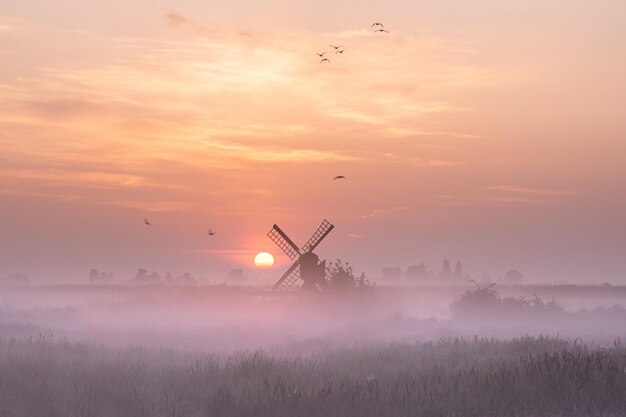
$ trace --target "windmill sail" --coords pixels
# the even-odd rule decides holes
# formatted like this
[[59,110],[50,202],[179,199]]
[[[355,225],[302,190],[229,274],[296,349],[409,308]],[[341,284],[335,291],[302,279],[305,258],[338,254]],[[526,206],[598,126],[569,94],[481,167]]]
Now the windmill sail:
[[285,254],[295,261],[291,266],[280,278],[273,287],[274,290],[291,288],[302,280],[304,289],[322,289],[327,286],[329,279],[329,271],[324,260],[321,264],[318,257],[312,252],[319,244],[330,232],[335,227],[325,219],[324,220],[313,235],[305,245],[300,250],[295,244],[275,223],[267,235]]
[[313,235],[302,248],[303,251],[306,252],[314,250],[318,245],[330,232],[334,227],[333,225],[329,223],[325,218],[321,224]]
[[293,260],[295,258],[300,255],[300,251],[296,244],[274,223],[273,227],[267,235],[282,251]]
[[300,266],[297,260],[282,276],[275,284],[273,287],[274,290],[279,289],[288,289],[292,287],[300,278]]

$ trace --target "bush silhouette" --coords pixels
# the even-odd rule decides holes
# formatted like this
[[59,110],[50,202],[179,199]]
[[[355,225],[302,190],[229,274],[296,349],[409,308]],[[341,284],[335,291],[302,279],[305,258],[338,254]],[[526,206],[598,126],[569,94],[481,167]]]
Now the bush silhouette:
[[329,285],[331,289],[343,290],[347,289],[368,287],[373,286],[363,272],[360,276],[355,276],[352,268],[348,262],[344,263],[340,258],[335,263],[331,262],[327,268]]
[[536,295],[531,300],[524,297],[516,298],[502,298],[495,289],[495,283],[484,287],[476,284],[476,288],[465,291],[451,306],[452,316],[455,319],[468,319],[488,321],[500,318],[509,319],[514,318],[518,320],[530,319],[553,318],[551,319],[562,317],[567,314],[564,309],[553,300],[546,302]]

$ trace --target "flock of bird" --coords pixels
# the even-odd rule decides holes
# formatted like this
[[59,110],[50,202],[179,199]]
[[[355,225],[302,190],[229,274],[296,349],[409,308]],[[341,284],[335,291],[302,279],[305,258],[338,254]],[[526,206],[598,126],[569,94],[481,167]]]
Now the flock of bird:
[[[371,28],[373,32],[382,33],[389,33],[389,31],[385,29],[383,24],[379,22],[374,22],[376,23],[372,23]],[[330,47],[334,49],[335,54],[344,54],[345,50],[343,45],[332,45],[331,43]],[[323,62],[331,63],[330,59],[323,57],[329,52],[325,51],[324,52],[316,53],[317,56],[321,58],[320,64],[325,63]]]
[[[384,27],[382,23],[376,22],[371,25],[372,30],[375,32],[389,33]],[[346,51],[343,49],[343,45],[328,45],[334,49],[335,54],[342,54]],[[328,52],[325,51],[317,54],[321,58],[320,64],[326,62],[330,63],[331,61],[327,58],[323,58]],[[333,180],[344,180],[347,178],[343,175],[338,175],[333,178]],[[152,226],[151,221],[147,218],[143,218],[144,224],[148,226]],[[209,228],[207,233],[209,236],[213,236],[217,233]]]

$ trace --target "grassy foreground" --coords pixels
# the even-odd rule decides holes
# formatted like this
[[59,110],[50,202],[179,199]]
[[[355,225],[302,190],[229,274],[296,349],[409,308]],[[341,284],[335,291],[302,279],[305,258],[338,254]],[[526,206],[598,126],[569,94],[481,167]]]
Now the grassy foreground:
[[321,416],[482,416],[626,416],[626,349],[618,342],[607,350],[556,338],[523,338],[506,341],[480,339],[468,340],[445,340],[435,343],[391,343],[335,351],[304,358],[278,358],[259,352],[222,357],[135,348],[115,349],[42,337],[27,339],[0,339],[0,416],[48,417],[61,416]]

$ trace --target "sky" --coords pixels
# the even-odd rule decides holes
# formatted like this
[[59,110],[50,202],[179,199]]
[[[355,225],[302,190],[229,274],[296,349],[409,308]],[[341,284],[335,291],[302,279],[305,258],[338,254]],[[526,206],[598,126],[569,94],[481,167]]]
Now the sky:
[[[626,4],[621,0],[529,0],[355,1],[182,1],[112,0],[107,2],[63,0],[53,2],[0,0],[0,276],[22,271],[39,283],[84,282],[91,267],[113,271],[120,280],[132,277],[139,266],[158,273],[187,271],[219,282],[229,269],[241,266],[268,279],[280,276],[288,261],[265,235],[275,222],[297,243],[304,243],[325,217],[336,226],[317,251],[322,258],[342,259],[375,278],[384,266],[405,267],[422,262],[436,272],[444,259],[461,260],[468,274],[498,276],[515,267],[531,282],[626,282],[626,124],[623,117],[626,104]],[[263,250],[277,256],[274,270],[254,272],[252,258]],[[389,33],[373,33],[370,24],[382,21]],[[316,53],[325,51],[331,62],[321,63]],[[329,44],[342,45],[344,54],[335,54]]]

